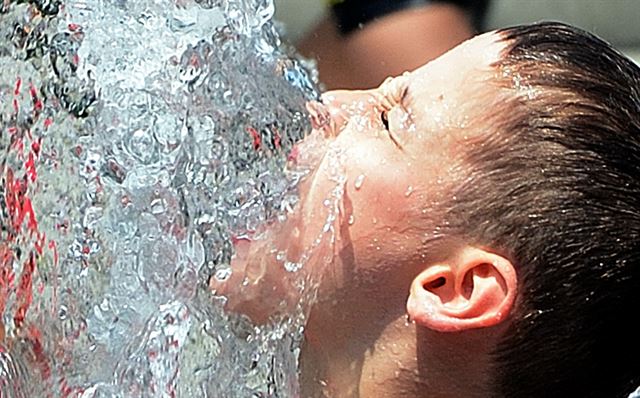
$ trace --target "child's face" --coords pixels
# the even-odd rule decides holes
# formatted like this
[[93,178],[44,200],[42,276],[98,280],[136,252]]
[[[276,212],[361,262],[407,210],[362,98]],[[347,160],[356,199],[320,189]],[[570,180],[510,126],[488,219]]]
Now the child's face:
[[[341,228],[342,247],[349,245],[349,264],[337,264],[341,269],[327,273],[340,280],[326,281],[325,285],[339,287],[362,286],[360,278],[380,278],[380,285],[403,299],[415,269],[422,267],[432,254],[425,243],[432,239],[439,220],[433,209],[451,200],[452,190],[464,175],[463,155],[467,144],[482,131],[478,131],[481,123],[473,123],[488,110],[483,100],[495,97],[497,88],[490,83],[497,72],[491,65],[498,60],[504,45],[495,34],[485,34],[466,42],[435,60],[410,73],[388,80],[376,89],[364,91],[330,91],[322,96],[333,123],[323,128],[325,135],[335,136],[328,145],[330,149],[311,179],[309,190],[301,200],[307,224],[322,218],[323,201],[335,184],[333,177],[338,156],[342,163],[340,167],[346,178],[344,189],[343,218],[349,222]],[[370,294],[381,294],[379,290]]]
[[[489,110],[485,99],[495,98],[497,88],[490,83],[497,72],[492,66],[499,58],[504,45],[496,34],[489,33],[467,41],[439,58],[405,75],[388,80],[378,88],[365,91],[331,91],[323,95],[321,111],[331,114],[331,123],[316,128],[307,141],[321,135],[332,137],[322,143],[320,163],[302,185],[300,202],[290,222],[266,235],[274,244],[262,244],[265,249],[240,248],[233,265],[235,276],[226,284],[212,283],[219,293],[229,296],[229,308],[246,312],[254,318],[263,318],[271,309],[261,307],[274,302],[274,296],[286,289],[264,285],[281,281],[277,270],[283,266],[275,260],[276,252],[287,248],[290,255],[311,246],[326,222],[327,202],[336,186],[336,173],[346,178],[334,227],[336,242],[329,248],[322,247],[317,250],[331,250],[332,262],[305,263],[306,271],[321,276],[322,282],[317,305],[331,305],[335,298],[348,296],[353,305],[343,305],[327,312],[332,318],[321,321],[324,326],[339,323],[370,324],[371,317],[379,317],[381,307],[388,316],[404,316],[406,300],[412,279],[435,258],[448,255],[445,247],[442,253],[432,253],[429,243],[437,234],[439,219],[434,209],[451,199],[452,191],[464,176],[463,154],[467,145],[482,132],[475,121]],[[299,151],[309,150],[309,143],[302,142]]]

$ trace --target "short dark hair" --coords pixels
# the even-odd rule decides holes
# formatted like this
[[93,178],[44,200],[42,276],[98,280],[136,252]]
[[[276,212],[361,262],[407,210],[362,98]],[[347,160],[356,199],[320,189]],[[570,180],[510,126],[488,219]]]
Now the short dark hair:
[[494,354],[493,386],[498,397],[627,397],[640,383],[640,331],[633,325],[640,306],[640,68],[601,39],[580,29],[563,24],[547,22],[499,30],[507,47],[495,68],[499,89],[510,93],[496,104],[492,133],[485,135],[465,153],[469,173],[446,217],[454,233],[476,244],[494,248],[515,262],[520,283],[517,302],[509,328]]

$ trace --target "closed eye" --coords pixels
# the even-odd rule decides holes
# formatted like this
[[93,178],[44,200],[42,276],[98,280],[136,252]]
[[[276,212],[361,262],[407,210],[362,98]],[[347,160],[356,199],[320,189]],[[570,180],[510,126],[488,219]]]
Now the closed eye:
[[381,113],[381,120],[386,130],[389,130],[389,124],[387,112],[388,111],[384,110]]
[[392,132],[389,127],[388,112],[389,111],[383,110],[380,115],[380,118],[383,125],[388,134],[389,137],[396,147],[401,150],[403,149],[402,147]]

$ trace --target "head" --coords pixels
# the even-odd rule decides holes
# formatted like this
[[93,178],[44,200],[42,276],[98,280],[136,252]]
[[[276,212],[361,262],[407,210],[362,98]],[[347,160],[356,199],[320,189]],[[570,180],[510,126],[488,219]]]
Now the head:
[[[332,137],[323,160],[301,187],[300,204],[286,223],[272,230],[260,244],[238,249],[235,266],[246,265],[229,286],[242,286],[238,310],[254,313],[283,291],[274,254],[286,249],[289,257],[315,246],[315,253],[330,249],[331,264],[306,258],[305,271],[323,275],[317,300],[310,312],[301,359],[303,396],[416,396],[439,397],[624,396],[640,384],[639,375],[631,365],[640,352],[632,322],[640,292],[640,177],[640,72],[638,67],[593,35],[562,24],[548,23],[506,29],[478,36],[413,72],[389,80],[376,90],[326,92],[319,113],[329,112],[329,123],[320,123],[302,148],[320,133]],[[331,247],[316,246],[317,233],[327,228],[327,198],[340,198]]]
[[629,321],[640,293],[639,197],[640,181],[640,69],[604,42],[587,33],[564,25],[544,24],[505,29],[499,33],[508,47],[495,65],[502,75],[500,86],[512,91],[512,95],[500,106],[504,111],[491,117],[498,133],[484,139],[484,147],[467,152],[468,178],[457,194],[462,200],[450,204],[447,216],[450,232],[468,242],[491,248],[513,261],[518,277],[518,305],[512,309],[509,327],[493,353],[496,384],[503,396],[627,396],[640,382],[640,374],[627,364],[640,350]]
[[[331,379],[329,368],[345,362],[340,374],[358,374],[360,382],[351,393],[367,396],[385,380],[412,395],[462,396],[465,387],[479,396],[619,396],[630,393],[640,382],[640,374],[630,365],[640,352],[631,322],[640,290],[640,69],[604,42],[587,33],[562,24],[548,23],[506,29],[479,36],[415,71],[390,80],[372,91],[325,93],[323,100],[333,118],[327,132],[335,136],[331,145],[340,156],[347,181],[340,210],[338,249],[334,263],[326,269],[318,301],[309,318],[307,356],[316,374],[311,379]],[[301,205],[310,225],[322,218],[314,212],[335,182],[329,177],[332,161],[328,156],[311,178],[310,187]]]

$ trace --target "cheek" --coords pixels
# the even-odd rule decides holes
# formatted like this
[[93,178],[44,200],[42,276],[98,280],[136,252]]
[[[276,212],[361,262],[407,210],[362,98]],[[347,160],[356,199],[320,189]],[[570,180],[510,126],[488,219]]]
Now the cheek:
[[419,152],[400,151],[394,147],[390,150],[376,145],[362,145],[348,151],[347,178],[344,201],[344,213],[349,222],[346,232],[354,246],[354,251],[358,260],[380,264],[386,261],[385,257],[393,256],[397,259],[404,256],[412,256],[421,251],[421,244],[430,230],[433,209],[446,200],[453,174],[454,167],[448,157],[450,152],[456,149],[447,145],[435,145],[432,153],[425,145]]
[[[342,134],[332,145],[341,156],[332,156],[333,149],[329,151],[312,183],[313,187],[308,198],[306,222],[308,228],[314,219],[324,224],[325,214],[316,212],[325,208],[322,204],[336,184],[332,176],[339,175],[347,177],[340,208],[340,231],[344,244],[351,244],[358,259],[371,259],[379,253],[389,254],[398,250],[409,249],[409,242],[418,242],[424,234],[424,218],[429,209],[438,198],[438,189],[444,179],[439,176],[447,166],[442,153],[442,148],[426,148],[423,142],[419,150],[399,150],[387,136],[378,137],[362,133]],[[431,153],[438,150],[441,154]]]
[[413,162],[398,155],[397,149],[393,148],[394,153],[374,145],[361,145],[356,149],[348,151],[349,160],[346,168],[347,182],[343,203],[344,218],[348,220],[347,225],[343,227],[343,233],[348,234],[347,238],[353,245],[353,249],[357,260],[368,263],[372,261],[379,264],[383,260],[377,257],[389,254],[391,249],[399,247],[398,243],[405,239],[406,226],[414,222],[416,213],[420,211],[417,207],[417,197],[424,197],[424,190],[420,188],[423,184],[424,174],[415,172]]
[[346,193],[360,210],[377,211],[382,212],[389,209],[395,203],[397,204],[399,199],[404,198],[403,194],[406,190],[412,178],[410,167],[410,162],[405,161],[398,151],[394,148],[392,143],[383,141],[386,137],[361,143],[360,145],[351,147],[346,153],[345,171],[347,176]]

